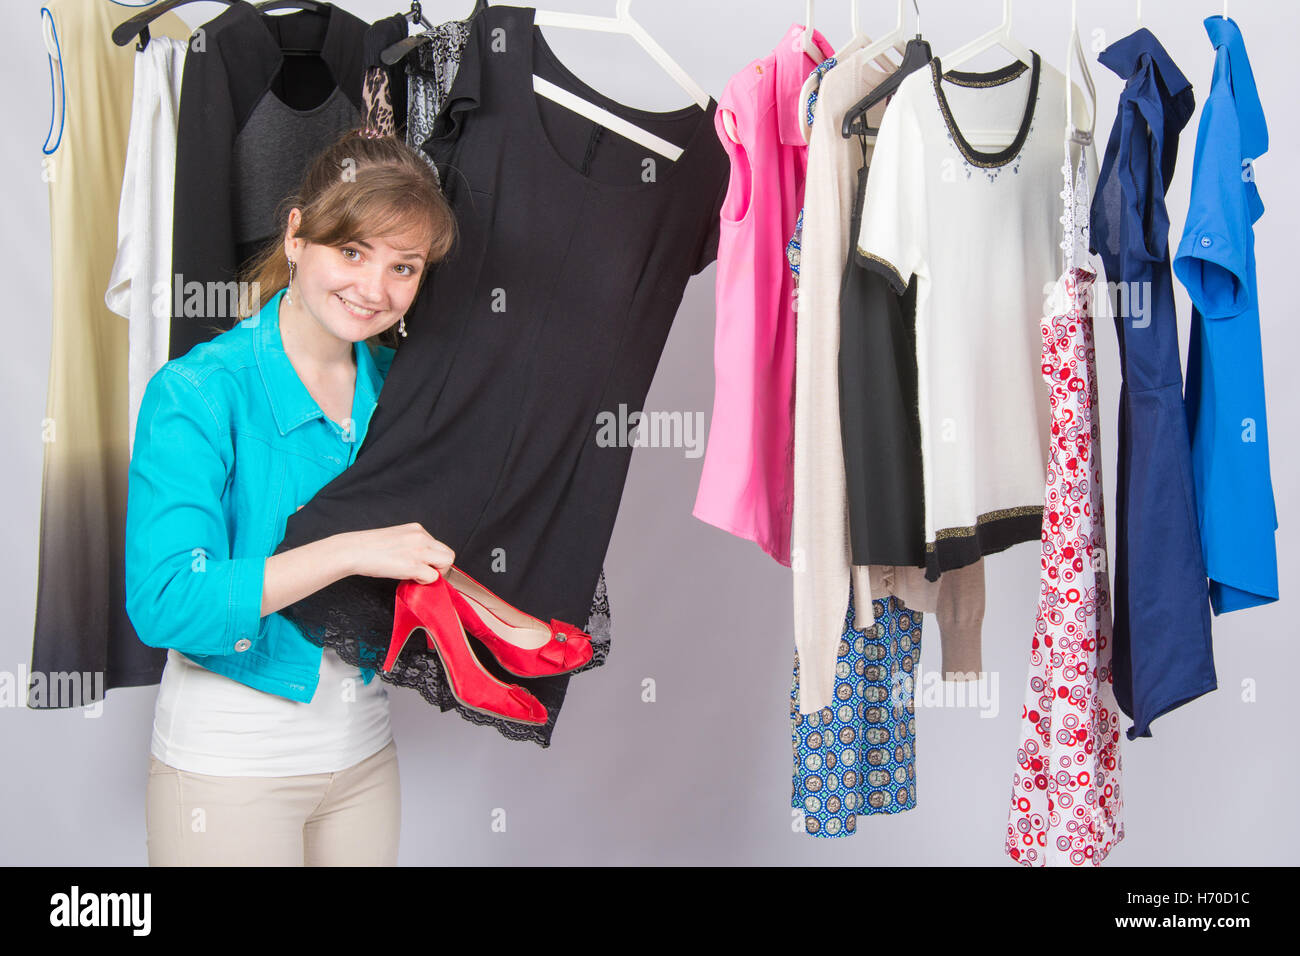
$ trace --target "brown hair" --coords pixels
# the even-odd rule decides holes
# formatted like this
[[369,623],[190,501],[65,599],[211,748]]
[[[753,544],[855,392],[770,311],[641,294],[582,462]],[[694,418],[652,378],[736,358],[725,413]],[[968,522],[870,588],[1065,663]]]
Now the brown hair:
[[[289,214],[294,207],[302,212],[296,236],[310,242],[337,247],[371,236],[388,236],[411,230],[428,235],[426,261],[418,282],[422,286],[431,266],[445,257],[455,242],[457,231],[454,215],[428,162],[400,140],[392,136],[369,137],[356,128],[347,132],[314,159],[295,194],[285,198],[277,208],[277,235],[246,267],[242,275],[241,290],[257,289],[257,297],[241,293],[240,318],[249,317],[274,294],[288,286],[289,272],[283,245]],[[396,325],[368,341],[397,347]]]

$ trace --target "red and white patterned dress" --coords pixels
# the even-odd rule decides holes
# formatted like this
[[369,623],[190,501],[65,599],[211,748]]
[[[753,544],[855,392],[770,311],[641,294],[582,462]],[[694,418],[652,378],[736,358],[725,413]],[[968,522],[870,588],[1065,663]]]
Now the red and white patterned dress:
[[1027,866],[1100,864],[1124,835],[1120,784],[1120,715],[1113,691],[1111,664],[1111,609],[1104,517],[1093,324],[1094,316],[1110,314],[1102,265],[1088,250],[1089,184],[1086,147],[1081,149],[1077,169],[1072,170],[1068,143],[1063,175],[1065,269],[1052,294],[1041,325],[1043,340],[1043,374],[1050,388],[1051,443],[1042,528],[1041,584],[1005,847],[1010,857]]

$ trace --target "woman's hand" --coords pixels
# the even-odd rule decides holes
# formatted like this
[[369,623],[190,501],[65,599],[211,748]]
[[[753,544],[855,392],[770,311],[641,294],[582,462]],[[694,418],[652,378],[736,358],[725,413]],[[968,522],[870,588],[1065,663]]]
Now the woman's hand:
[[417,522],[398,526],[337,534],[269,557],[265,563],[262,594],[261,616],[276,612],[351,574],[430,583],[452,566],[455,552],[430,535]]
[[337,546],[353,574],[430,583],[453,566],[455,555],[451,548],[432,536],[418,522],[401,525],[339,534]]

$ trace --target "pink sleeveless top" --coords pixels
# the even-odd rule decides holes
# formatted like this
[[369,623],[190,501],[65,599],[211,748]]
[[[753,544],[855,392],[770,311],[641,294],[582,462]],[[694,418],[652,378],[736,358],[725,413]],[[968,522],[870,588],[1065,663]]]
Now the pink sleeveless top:
[[[730,182],[721,214],[716,281],[715,398],[708,444],[693,514],[701,520],[755,543],[780,563],[789,567],[792,499],[792,439],[795,323],[794,278],[784,253],[803,201],[807,156],[798,118],[800,89],[817,64],[802,47],[803,27],[795,24],[772,53],[753,62],[729,81],[715,112],[715,129],[731,160]],[[730,111],[740,143],[733,142],[723,124],[723,113]],[[815,30],[812,38],[826,58],[834,52],[826,39]]]

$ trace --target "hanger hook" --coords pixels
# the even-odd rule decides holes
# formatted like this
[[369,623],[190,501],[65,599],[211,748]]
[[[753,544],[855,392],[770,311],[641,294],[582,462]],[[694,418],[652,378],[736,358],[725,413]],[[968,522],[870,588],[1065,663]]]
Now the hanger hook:
[[922,32],[920,27],[921,17],[917,0],[912,0],[915,13],[916,31],[916,35],[920,36]]

